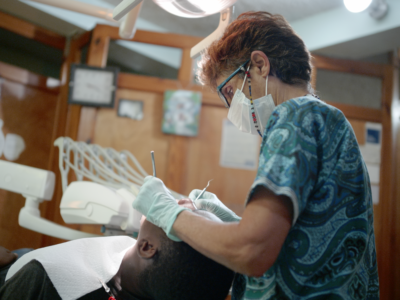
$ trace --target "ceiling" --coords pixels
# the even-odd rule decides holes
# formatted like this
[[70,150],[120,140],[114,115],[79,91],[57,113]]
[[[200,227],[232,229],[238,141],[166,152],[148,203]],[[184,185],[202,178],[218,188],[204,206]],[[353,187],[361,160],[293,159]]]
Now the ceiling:
[[[343,5],[343,0],[238,0],[235,6],[235,15],[237,16],[243,12],[252,11],[259,11],[261,10],[270,12],[274,14],[281,14],[289,21],[293,21],[308,17],[337,7]],[[190,35],[201,36],[206,36],[213,32],[218,25],[219,19],[219,15],[213,15],[208,17],[196,19],[181,18],[173,15],[167,12],[162,9],[152,1],[144,0],[140,16],[148,21],[166,29],[171,32]],[[121,2],[120,0],[101,0],[115,6]]]
[[[238,0],[235,6],[235,15],[252,10],[263,10],[283,15],[291,24],[294,29],[303,39],[310,50],[319,54],[342,58],[359,59],[387,52],[400,46],[400,23],[400,0],[385,0],[389,5],[389,13],[385,18],[379,21],[374,20],[365,12],[358,14],[353,14],[344,9],[343,0]],[[92,29],[96,23],[108,23],[106,21],[40,4],[26,0],[0,0],[0,10],[57,32],[66,36],[71,35],[79,31]],[[195,19],[188,19],[175,16],[163,10],[150,0],[144,0],[137,26],[139,29],[199,36],[207,36],[218,26],[219,14],[203,18]],[[113,9],[121,0],[77,0],[80,1]]]

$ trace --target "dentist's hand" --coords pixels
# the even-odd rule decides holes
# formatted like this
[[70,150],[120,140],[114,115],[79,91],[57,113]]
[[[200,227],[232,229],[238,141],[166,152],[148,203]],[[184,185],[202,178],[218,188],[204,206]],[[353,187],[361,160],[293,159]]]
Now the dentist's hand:
[[169,191],[161,180],[152,176],[147,176],[144,180],[144,184],[142,185],[136,198],[132,203],[133,208],[145,215],[148,221],[161,228],[162,228],[169,238],[175,241],[181,241],[174,233],[172,227],[179,213],[185,210],[190,210],[178,205],[176,200]]
[[[242,219],[228,208],[219,200],[215,194],[209,192],[205,192],[195,203],[198,209],[202,209],[210,212],[215,215],[219,218],[224,222],[238,222]],[[198,196],[201,192],[201,190],[194,189],[189,195],[189,198],[194,201]]]

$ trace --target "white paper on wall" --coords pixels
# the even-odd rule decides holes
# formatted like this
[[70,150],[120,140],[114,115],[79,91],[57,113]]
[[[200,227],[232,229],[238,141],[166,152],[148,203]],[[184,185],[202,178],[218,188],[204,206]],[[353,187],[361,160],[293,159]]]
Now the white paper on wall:
[[366,163],[366,167],[367,167],[371,184],[379,184],[380,174],[380,166],[381,165],[377,164]]
[[372,201],[374,205],[375,205],[379,204],[379,185],[376,185],[372,184],[371,187]]
[[370,144],[366,143],[365,145],[360,145],[359,147],[363,158],[366,163],[375,164],[380,164],[381,158],[381,147],[380,145]]
[[252,170],[257,169],[259,153],[259,147],[260,140],[258,136],[253,135],[239,131],[228,119],[224,119],[223,122],[220,157],[220,164],[222,167],[239,169]]

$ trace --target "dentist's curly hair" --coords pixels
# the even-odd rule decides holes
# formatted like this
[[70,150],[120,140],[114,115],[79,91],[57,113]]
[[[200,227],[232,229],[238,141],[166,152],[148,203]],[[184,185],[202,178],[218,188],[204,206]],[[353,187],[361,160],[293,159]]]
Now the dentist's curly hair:
[[271,65],[270,74],[277,77],[283,82],[289,84],[300,84],[310,86],[311,74],[311,58],[310,54],[301,38],[297,35],[287,21],[282,16],[260,11],[261,12],[247,12],[242,14],[227,27],[221,39],[212,43],[202,56],[202,60],[199,63],[198,80],[204,85],[208,86],[213,89],[217,88],[216,80],[220,75],[227,76],[230,74],[251,57],[251,53],[256,50],[263,51],[268,58]]

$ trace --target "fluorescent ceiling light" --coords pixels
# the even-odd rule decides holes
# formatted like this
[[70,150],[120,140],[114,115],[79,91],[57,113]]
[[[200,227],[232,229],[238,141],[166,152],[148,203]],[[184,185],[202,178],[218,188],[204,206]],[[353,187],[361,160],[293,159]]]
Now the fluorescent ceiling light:
[[363,11],[369,7],[372,1],[373,0],[344,0],[344,4],[347,9],[351,12],[356,13],[362,12]]

